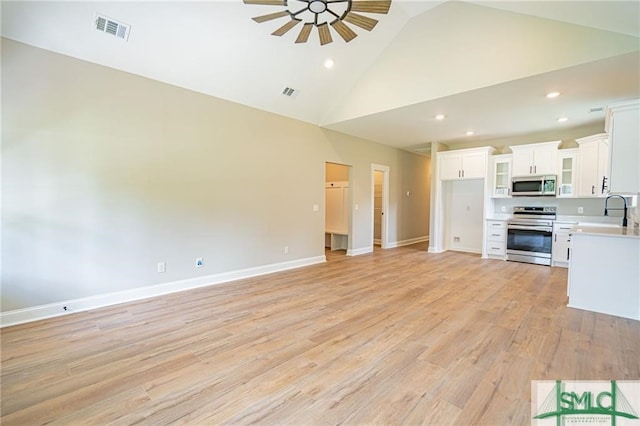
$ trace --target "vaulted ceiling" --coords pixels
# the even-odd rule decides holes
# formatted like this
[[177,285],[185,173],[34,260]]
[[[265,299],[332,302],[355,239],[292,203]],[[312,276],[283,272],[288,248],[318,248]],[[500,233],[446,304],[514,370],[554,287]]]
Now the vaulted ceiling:
[[[237,0],[182,2],[112,2],[2,1],[2,36],[31,45],[314,124],[408,150],[435,141],[451,144],[583,126],[603,121],[604,112],[598,109],[609,104],[640,97],[640,1],[521,1],[481,2],[393,0],[388,14],[363,14],[380,21],[371,32],[351,26],[358,36],[347,43],[334,33],[332,43],[321,46],[315,31],[306,43],[294,43],[299,31],[291,31],[281,36],[270,35],[286,21],[275,19],[259,24],[250,18],[284,10],[283,6],[248,4]],[[94,23],[96,12],[132,26],[127,42],[96,30]],[[296,89],[292,97],[282,95],[284,87]],[[322,65],[328,57],[336,63],[330,70]],[[546,92],[559,91],[561,96],[547,100]],[[445,120],[435,120],[435,114],[445,114]],[[568,117],[567,122],[557,123],[558,117]]]

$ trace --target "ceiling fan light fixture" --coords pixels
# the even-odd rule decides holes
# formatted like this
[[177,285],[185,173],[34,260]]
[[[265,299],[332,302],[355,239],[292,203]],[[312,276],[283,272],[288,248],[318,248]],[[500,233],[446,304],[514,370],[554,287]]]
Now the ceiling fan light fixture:
[[288,17],[289,21],[270,34],[281,37],[299,23],[303,23],[302,27],[294,43],[307,43],[313,27],[317,28],[319,41],[321,46],[332,42],[330,27],[346,42],[350,42],[358,35],[348,24],[370,31],[377,25],[377,20],[354,12],[366,13],[387,14],[392,0],[243,0],[244,4],[264,6],[280,6],[285,7],[282,11],[259,16],[252,18],[256,23],[262,23],[282,17]]
[[332,69],[335,64],[335,61],[331,58],[327,58],[324,62],[324,67],[328,69]]
[[325,1],[321,0],[313,0],[311,1],[310,1],[308,6],[310,11],[316,14],[324,13],[327,9],[327,5]]

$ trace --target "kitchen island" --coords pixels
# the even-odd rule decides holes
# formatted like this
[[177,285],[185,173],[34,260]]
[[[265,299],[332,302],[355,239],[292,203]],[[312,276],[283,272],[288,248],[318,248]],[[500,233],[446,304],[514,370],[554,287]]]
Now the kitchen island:
[[638,228],[583,226],[575,226],[570,231],[570,256],[568,285],[569,307],[588,310],[636,320],[640,320],[640,233]]

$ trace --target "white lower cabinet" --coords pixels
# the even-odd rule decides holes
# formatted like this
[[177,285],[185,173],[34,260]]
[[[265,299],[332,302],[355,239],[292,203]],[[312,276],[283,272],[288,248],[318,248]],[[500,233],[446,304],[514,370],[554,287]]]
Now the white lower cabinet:
[[555,221],[553,227],[552,256],[552,266],[558,266],[567,268],[569,264],[570,254],[570,237],[569,232],[571,228],[577,224],[576,222],[559,222]]
[[487,256],[505,259],[506,255],[506,244],[507,230],[506,221],[502,220],[487,220],[487,233],[485,241],[485,245]]

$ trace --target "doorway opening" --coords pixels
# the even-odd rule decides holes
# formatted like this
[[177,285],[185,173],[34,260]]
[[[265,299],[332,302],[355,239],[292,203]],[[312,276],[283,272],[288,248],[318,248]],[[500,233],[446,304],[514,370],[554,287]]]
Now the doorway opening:
[[371,238],[372,244],[372,249],[378,246],[383,249],[388,247],[388,237],[387,233],[388,225],[389,193],[389,167],[382,165],[372,164],[372,175],[371,179],[372,183],[372,199],[371,203],[372,209],[372,234]]
[[349,241],[351,222],[350,173],[351,175],[351,167],[347,165],[327,162],[325,167],[325,257],[329,260],[346,255],[349,245]]

